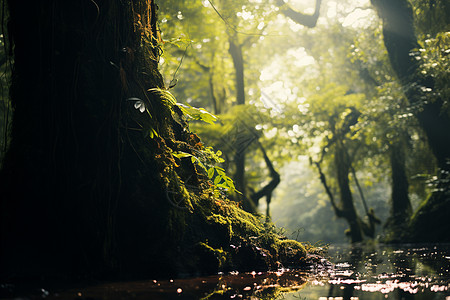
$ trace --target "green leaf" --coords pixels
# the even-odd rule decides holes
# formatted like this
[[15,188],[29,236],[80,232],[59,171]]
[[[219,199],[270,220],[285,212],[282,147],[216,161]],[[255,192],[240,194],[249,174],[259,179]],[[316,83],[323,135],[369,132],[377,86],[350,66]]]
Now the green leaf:
[[192,154],[187,153],[185,152],[180,151],[172,153],[172,155],[180,159],[182,158],[191,157],[191,161],[193,158],[193,162],[195,162],[195,159]]
[[215,170],[212,166],[212,168],[209,168],[208,171],[208,176],[211,180],[215,172]]
[[229,186],[223,183],[219,183],[221,184],[216,184],[217,187],[227,189],[228,191],[229,187]]
[[208,112],[203,108],[195,108],[188,104],[176,103],[176,104],[184,114],[191,118],[195,120],[200,120],[210,124],[214,124],[215,121],[217,121],[217,117],[212,114]]
[[150,137],[152,138],[156,136],[156,137],[160,137],[159,136],[155,129],[154,128],[150,128]]
[[215,167],[216,170],[218,174],[222,176],[226,176],[225,171],[225,170],[219,167]]

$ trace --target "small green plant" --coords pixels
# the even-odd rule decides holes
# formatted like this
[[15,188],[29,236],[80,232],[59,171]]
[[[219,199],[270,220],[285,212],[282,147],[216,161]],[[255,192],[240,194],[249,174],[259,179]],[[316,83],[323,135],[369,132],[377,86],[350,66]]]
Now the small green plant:
[[227,175],[224,169],[216,164],[226,161],[222,158],[221,159],[222,152],[219,150],[215,152],[212,147],[207,147],[202,150],[196,150],[200,155],[196,156],[182,151],[171,153],[176,157],[180,159],[189,157],[193,163],[198,165],[206,171],[209,179],[213,181],[215,187],[228,191],[233,192],[240,193],[235,187],[233,180]]
[[[216,165],[223,163],[225,160],[221,158],[222,152],[219,150],[215,152],[212,147],[206,147],[200,150],[193,150],[199,155],[194,155],[186,152],[178,151],[171,154],[179,159],[190,158],[192,163],[196,164],[205,170],[209,178],[219,190],[215,189],[215,194],[220,193],[220,189],[227,191],[239,193],[236,189],[233,180],[228,176],[223,168]],[[158,88],[152,88],[147,91],[159,97],[160,100],[166,103],[171,109],[174,115],[173,106],[177,106],[185,116],[189,119],[197,120],[212,124],[217,121],[217,117],[207,111],[203,108],[197,108],[187,104],[177,103],[175,97],[170,92],[170,91]],[[127,99],[135,101],[134,107],[141,112],[147,112],[151,119],[152,116],[142,100],[138,98],[131,98]],[[148,135],[152,138],[158,134],[151,127]]]
[[[131,97],[126,99],[128,101],[134,101],[134,108],[142,113],[146,113],[150,119],[153,119],[152,115],[147,107],[145,103],[142,99],[135,97]],[[159,136],[156,130],[149,124],[145,126],[141,124],[137,123],[141,126],[141,129],[144,135],[144,138],[149,137],[151,138]]]

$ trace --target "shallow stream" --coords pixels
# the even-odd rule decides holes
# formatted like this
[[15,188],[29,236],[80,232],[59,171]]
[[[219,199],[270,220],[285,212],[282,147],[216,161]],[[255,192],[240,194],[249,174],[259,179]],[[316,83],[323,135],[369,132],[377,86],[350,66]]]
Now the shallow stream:
[[450,245],[435,244],[437,245],[404,245],[388,246],[382,245],[358,247],[352,247],[348,245],[330,246],[327,256],[328,260],[315,265],[308,270],[291,270],[282,268],[275,272],[260,272],[220,274],[212,276],[186,279],[154,279],[141,281],[105,283],[88,287],[64,289],[42,287],[26,294],[20,293],[15,286],[1,285],[3,296],[10,289],[12,293],[4,299],[81,299],[89,300],[144,299],[280,299],[349,300],[366,299],[371,300],[380,299],[439,299],[450,300]]

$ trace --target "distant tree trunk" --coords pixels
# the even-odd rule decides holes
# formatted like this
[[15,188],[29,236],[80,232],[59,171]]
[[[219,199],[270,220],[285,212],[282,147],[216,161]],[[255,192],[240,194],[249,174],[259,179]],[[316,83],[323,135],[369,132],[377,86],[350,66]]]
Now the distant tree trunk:
[[240,105],[244,105],[246,101],[245,100],[245,95],[244,72],[244,63],[242,49],[242,45],[235,42],[236,37],[229,37],[229,52],[232,58],[235,71],[236,93],[236,104]]
[[[203,72],[208,73],[208,81],[209,89],[211,100],[213,107],[213,111],[215,115],[217,115],[221,113],[222,104],[223,100],[219,95],[219,98],[215,95],[219,93],[217,92],[214,83],[214,54],[213,53],[210,66],[204,64],[194,57],[191,57],[202,70]],[[186,55],[186,51],[179,51],[185,55]]]
[[213,110],[215,115],[221,114],[220,113],[220,103],[218,103],[218,100],[215,94],[215,90],[213,80],[213,71],[211,70],[210,69],[208,81],[210,90],[211,98],[213,105]]
[[[339,112],[330,117],[329,122],[329,128],[333,135],[332,139],[328,141],[326,148],[333,146],[334,161],[334,169],[339,191],[339,202],[335,201],[333,193],[327,183],[325,175],[320,167],[320,163],[326,153],[325,148],[322,149],[322,153],[320,161],[315,163],[318,169],[320,175],[320,179],[324,187],[329,198],[335,214],[339,218],[345,218],[350,227],[346,233],[350,238],[352,243],[362,242],[363,238],[363,225],[355,209],[353,197],[350,187],[349,175],[351,170],[354,174],[355,172],[352,167],[352,162],[346,146],[344,142],[346,134],[350,132],[352,126],[356,124],[361,113],[353,107],[348,108],[352,111],[346,117],[341,127],[337,127],[336,121],[339,117]],[[369,231],[365,230],[369,233],[366,233],[370,235]]]
[[420,125],[427,137],[428,143],[436,158],[440,171],[439,175],[440,181],[438,187],[426,204],[421,206],[419,210],[413,215],[409,232],[409,240],[418,241],[449,241],[448,232],[450,226],[446,216],[450,210],[450,182],[449,178],[450,164],[450,117],[444,106],[445,102],[440,95],[428,96],[426,90],[435,90],[435,83],[434,78],[428,75],[421,76],[419,68],[420,64],[410,53],[419,47],[414,30],[413,12],[411,6],[407,0],[371,0],[383,21],[383,28],[384,42],[393,68],[397,75],[411,106],[417,107],[414,111]]
[[392,210],[391,214],[394,219],[394,224],[398,225],[398,224],[407,222],[412,213],[412,209],[409,197],[409,185],[406,173],[405,150],[405,146],[403,143],[395,142],[390,146],[390,159],[392,175],[392,183],[391,210]]
[[350,190],[349,181],[349,173],[350,167],[348,164],[348,155],[337,146],[335,152],[334,165],[336,169],[336,174],[338,182],[340,201],[339,203],[336,202],[332,191],[327,182],[326,177],[322,170],[319,162],[314,162],[317,168],[320,176],[320,180],[329,198],[336,217],[345,219],[350,227],[346,233],[350,238],[352,243],[361,242],[363,238],[362,235],[362,229],[353,202],[353,198]]
[[405,145],[400,141],[391,143],[389,151],[390,152],[391,176],[392,180],[391,207],[390,215],[386,223],[385,227],[387,231],[387,238],[386,242],[401,242],[404,236],[405,236],[408,223],[412,213],[412,208],[409,196],[409,184],[406,171],[405,150]]
[[348,155],[342,141],[337,141],[336,146],[334,163],[336,168],[338,185],[340,194],[341,206],[340,208],[342,217],[346,219],[350,227],[349,236],[350,234],[351,242],[354,243],[359,242],[363,240],[362,234],[362,230],[360,225],[358,216],[354,205],[352,193],[350,189],[349,179],[349,175],[351,166]]
[[[232,58],[235,71],[235,73],[236,105],[245,105],[245,92],[244,69],[244,63],[242,49],[242,44],[238,44],[236,40],[237,36],[230,36],[229,41],[229,52]],[[246,194],[245,169],[245,163],[246,149],[242,149],[236,146],[234,158],[235,172],[233,177],[237,189],[243,193],[237,196],[240,201],[243,202],[243,208],[247,211],[252,212],[256,212],[256,206]],[[248,130],[241,121],[234,125],[243,128],[237,128],[238,133],[239,132]]]

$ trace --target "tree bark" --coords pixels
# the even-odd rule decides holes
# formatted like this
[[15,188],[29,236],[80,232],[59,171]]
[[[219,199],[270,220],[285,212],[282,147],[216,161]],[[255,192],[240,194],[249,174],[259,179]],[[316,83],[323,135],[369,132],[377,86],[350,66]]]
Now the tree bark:
[[372,4],[374,5],[383,21],[383,29],[384,41],[393,69],[397,75],[411,106],[419,106],[416,110],[416,116],[422,128],[427,136],[429,145],[437,159],[438,165],[441,170],[449,170],[448,160],[450,159],[450,131],[446,129],[450,127],[450,118],[443,108],[444,100],[439,95],[432,99],[422,89],[430,89],[434,92],[435,84],[434,79],[430,76],[424,76],[420,75],[420,63],[412,54],[413,50],[420,48],[414,30],[414,22],[412,9],[407,0],[372,0]]
[[[14,113],[11,145],[1,175],[1,244],[2,271],[15,270],[17,274],[46,273],[68,270],[75,273],[87,270],[94,272],[115,268],[127,261],[133,265],[133,257],[125,257],[133,247],[139,248],[135,257],[141,257],[143,248],[149,249],[165,230],[161,219],[130,218],[124,211],[143,212],[150,209],[167,213],[168,204],[155,204],[164,197],[154,158],[149,158],[141,139],[138,125],[139,112],[127,98],[136,97],[146,100],[147,107],[157,100],[146,93],[147,88],[156,87],[163,88],[162,78],[157,69],[159,56],[156,27],[156,7],[153,1],[138,1],[128,4],[118,1],[108,1],[97,3],[93,1],[9,1],[10,17],[9,25],[10,37],[14,45],[14,68],[11,92]],[[142,240],[136,238],[153,226],[155,233]],[[141,202],[146,194],[153,195],[144,206]],[[140,45],[143,38],[151,40],[146,48]],[[144,180],[148,182],[142,193],[139,189]],[[167,123],[159,122],[162,132]],[[138,242],[145,246],[137,247]],[[126,235],[134,233],[135,237]]]
[[[193,163],[176,161],[171,153],[178,151],[193,153],[202,147],[197,136],[190,132],[181,112],[170,105],[164,95],[166,91],[157,66],[161,52],[156,24],[156,6],[153,0],[127,1],[12,1],[8,1],[10,13],[9,30],[14,47],[14,67],[10,98],[14,108],[12,139],[0,176],[0,276],[55,276],[59,274],[83,276],[119,273],[137,276],[156,272],[172,273],[193,268],[195,245],[209,234],[204,230],[203,237],[185,234],[187,223],[201,224],[198,233],[212,225],[200,215],[202,210],[193,213],[193,199],[207,194],[207,177]],[[220,232],[208,239],[218,238]]]

